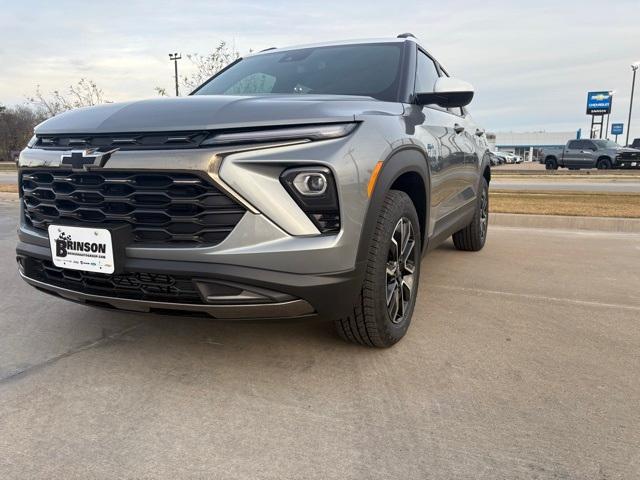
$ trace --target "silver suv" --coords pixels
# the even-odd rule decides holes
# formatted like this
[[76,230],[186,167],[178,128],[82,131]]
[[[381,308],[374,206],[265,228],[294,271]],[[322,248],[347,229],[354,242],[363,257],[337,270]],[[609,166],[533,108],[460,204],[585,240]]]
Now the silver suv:
[[223,319],[307,317],[316,316],[334,320],[341,337],[367,346],[388,347],[406,335],[418,293],[421,255],[452,235],[457,250],[479,251],[486,241],[488,218],[489,153],[483,130],[477,127],[465,108],[474,95],[470,84],[455,79],[408,34],[392,39],[333,43],[267,50],[233,62],[186,98],[161,98],[85,108],[63,113],[41,124],[19,158],[21,213],[17,259],[23,280],[40,290],[87,305],[144,312],[200,313]]

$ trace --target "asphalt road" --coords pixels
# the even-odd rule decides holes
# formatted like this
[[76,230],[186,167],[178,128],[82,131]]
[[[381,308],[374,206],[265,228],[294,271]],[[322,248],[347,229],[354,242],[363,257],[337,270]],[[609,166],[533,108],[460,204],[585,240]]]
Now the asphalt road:
[[25,286],[16,275],[13,256],[16,203],[0,203],[0,418],[0,479],[27,478],[426,479],[626,479],[640,478],[640,236],[492,228],[486,248],[478,254],[455,252],[449,242],[425,258],[419,301],[408,337],[390,350],[373,350],[342,343],[325,322],[223,322],[204,319],[151,316],[95,310],[53,298]]

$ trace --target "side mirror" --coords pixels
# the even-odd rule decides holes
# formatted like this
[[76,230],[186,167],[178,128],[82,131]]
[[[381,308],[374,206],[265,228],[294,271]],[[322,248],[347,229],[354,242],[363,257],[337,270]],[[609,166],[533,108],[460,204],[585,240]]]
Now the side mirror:
[[433,92],[416,93],[416,97],[415,102],[420,105],[424,105],[435,104],[445,108],[453,108],[466,106],[472,101],[474,94],[474,89],[470,83],[454,78],[446,77],[439,77],[435,83]]

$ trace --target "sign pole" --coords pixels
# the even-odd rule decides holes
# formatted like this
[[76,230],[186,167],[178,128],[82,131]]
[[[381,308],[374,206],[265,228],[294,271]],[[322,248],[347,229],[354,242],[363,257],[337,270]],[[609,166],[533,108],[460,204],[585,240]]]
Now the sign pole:
[[604,115],[600,115],[600,138],[602,138],[602,126],[604,123]]

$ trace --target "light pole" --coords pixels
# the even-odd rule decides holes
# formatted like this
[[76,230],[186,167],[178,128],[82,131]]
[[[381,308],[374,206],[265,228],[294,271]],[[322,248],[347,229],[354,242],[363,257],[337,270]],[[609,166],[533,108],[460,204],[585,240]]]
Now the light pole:
[[631,124],[631,120],[633,101],[635,84],[636,74],[637,71],[640,66],[640,61],[639,61],[632,64],[631,67],[633,71],[632,84],[631,95],[629,109],[629,113],[627,126],[626,145],[627,147],[629,144],[629,137]]
[[174,54],[169,54],[170,61],[174,61],[175,79],[175,92],[176,96],[179,96],[179,87],[178,74],[178,70],[177,61],[181,59],[181,55],[177,53],[172,53]]

